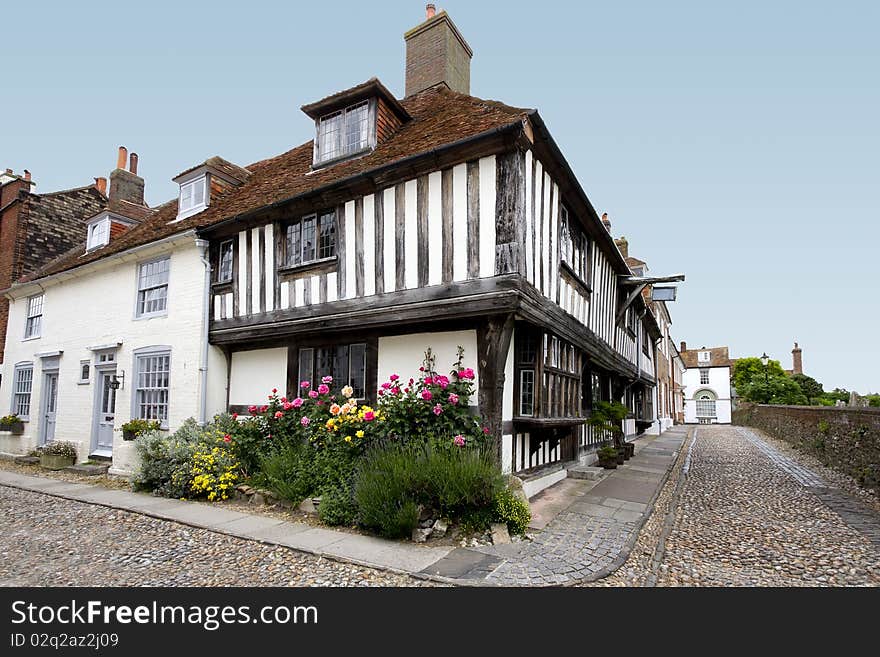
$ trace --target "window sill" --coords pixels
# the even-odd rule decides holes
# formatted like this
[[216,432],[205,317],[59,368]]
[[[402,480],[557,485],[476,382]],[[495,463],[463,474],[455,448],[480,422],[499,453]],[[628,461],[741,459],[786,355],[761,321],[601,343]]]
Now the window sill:
[[589,284],[576,273],[573,268],[569,266],[566,262],[560,260],[560,269],[571,278],[572,278],[574,283],[584,292],[589,295],[593,292]]
[[587,419],[583,417],[543,417],[521,416],[514,416],[513,422],[518,424],[548,427],[560,426],[559,427],[579,425],[587,423]]
[[88,381],[77,381],[77,385],[83,386],[84,385],[88,385],[92,382]]
[[370,146],[365,147],[365,148],[330,159],[313,163],[310,173],[313,173],[342,162],[360,157],[372,151],[374,147]]
[[38,340],[43,336],[40,335],[35,335],[37,336],[26,337],[22,339],[22,342],[28,342]]
[[233,291],[233,280],[228,280],[230,281],[216,282],[212,283],[211,287],[212,291],[218,292],[221,291]]
[[134,321],[138,321],[159,318],[163,318],[168,316],[168,312],[166,311],[164,312],[139,315],[134,317]]
[[281,274],[294,274],[337,262],[338,258],[337,256],[330,256],[332,257],[310,261],[306,263],[290,266],[283,266],[278,268],[278,272]]

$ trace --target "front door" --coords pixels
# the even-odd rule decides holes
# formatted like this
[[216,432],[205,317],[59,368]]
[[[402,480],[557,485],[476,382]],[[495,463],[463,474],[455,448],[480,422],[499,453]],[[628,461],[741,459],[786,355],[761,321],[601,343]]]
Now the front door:
[[94,455],[112,457],[116,396],[116,391],[111,385],[112,377],[116,374],[115,370],[98,371],[96,384],[97,405]]
[[44,390],[43,415],[41,444],[45,444],[54,440],[55,436],[58,384],[58,372],[51,372],[44,375]]

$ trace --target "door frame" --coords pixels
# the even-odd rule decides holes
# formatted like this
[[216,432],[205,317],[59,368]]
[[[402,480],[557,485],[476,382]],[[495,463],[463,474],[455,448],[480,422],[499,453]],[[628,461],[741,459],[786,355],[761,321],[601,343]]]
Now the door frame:
[[60,385],[59,368],[42,369],[42,397],[39,410],[40,414],[39,422],[40,424],[38,441],[40,446],[47,445],[47,435],[48,423],[46,417],[48,413],[48,406],[50,398],[47,381],[50,376],[55,376],[55,427],[57,431],[58,386]]
[[[103,386],[104,376],[111,376],[117,372],[117,364],[115,360],[112,363],[100,364],[95,363],[94,368],[95,373],[94,382],[92,424],[90,447],[89,455],[93,455],[99,448],[98,444],[99,430],[101,411],[101,406],[103,395]],[[115,418],[115,400],[114,398],[114,420]]]

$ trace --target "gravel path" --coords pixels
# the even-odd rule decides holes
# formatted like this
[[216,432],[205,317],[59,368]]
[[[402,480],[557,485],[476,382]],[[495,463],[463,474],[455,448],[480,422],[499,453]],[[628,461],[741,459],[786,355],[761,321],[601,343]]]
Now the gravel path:
[[344,564],[287,549],[239,539],[163,520],[6,487],[0,487],[0,585],[13,586],[408,586],[431,585],[419,579],[362,567]]
[[823,482],[789,458],[783,457],[758,435],[733,427],[700,427],[692,450],[690,467],[676,503],[673,522],[659,568],[657,584],[661,586],[693,585],[716,586],[880,586],[880,552],[866,536],[850,527],[829,504],[825,489],[815,489],[810,486]]

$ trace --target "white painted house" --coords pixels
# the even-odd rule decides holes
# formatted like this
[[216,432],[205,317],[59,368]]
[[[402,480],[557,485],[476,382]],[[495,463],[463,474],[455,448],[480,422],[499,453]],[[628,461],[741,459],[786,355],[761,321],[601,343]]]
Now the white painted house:
[[684,341],[681,346],[680,356],[686,368],[684,373],[683,388],[685,422],[691,424],[729,424],[731,420],[731,368],[728,347],[718,347],[694,349],[688,350]]

